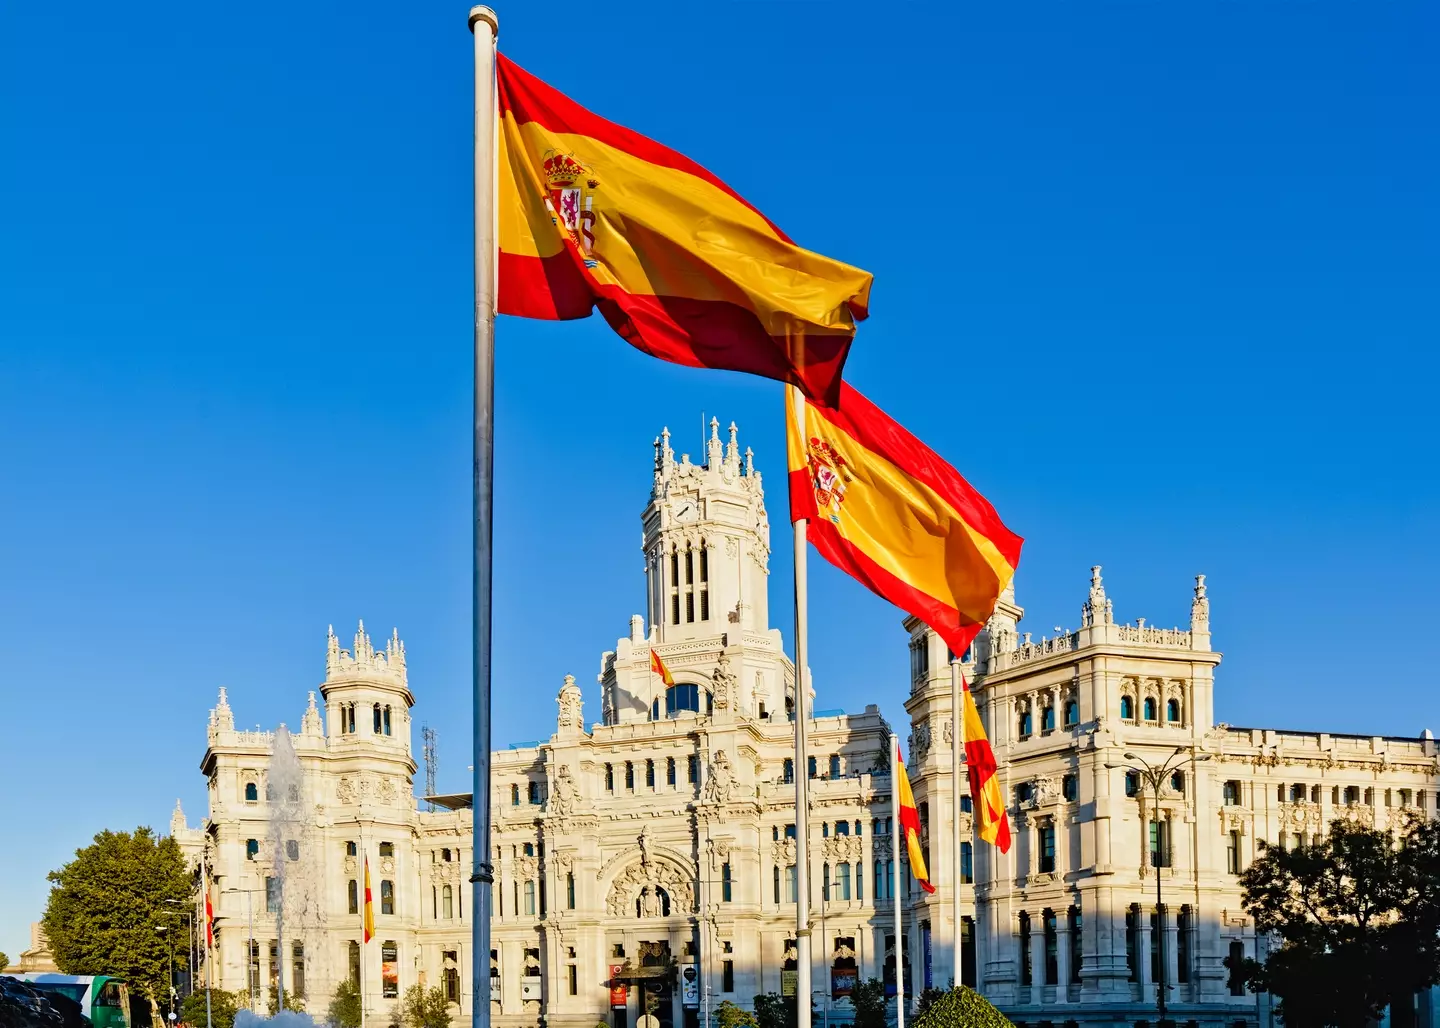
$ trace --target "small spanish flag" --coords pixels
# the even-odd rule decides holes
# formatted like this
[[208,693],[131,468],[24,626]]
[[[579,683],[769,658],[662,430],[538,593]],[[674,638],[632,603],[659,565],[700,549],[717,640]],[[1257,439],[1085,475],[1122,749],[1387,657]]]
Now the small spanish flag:
[[841,383],[839,406],[830,410],[806,401],[803,440],[798,431],[798,410],[792,393],[787,406],[787,443],[792,521],[809,518],[808,538],[824,558],[885,599],[925,622],[960,657],[985,623],[1014,574],[1023,540],[1005,526],[992,506],[952,466],[849,385]]
[[207,947],[214,948],[213,923],[214,919],[212,903],[208,888],[207,887],[205,898],[205,914]]
[[651,669],[655,674],[659,675],[667,687],[674,687],[674,681],[668,668],[658,653],[652,649],[651,652]]
[[368,866],[368,854],[364,863],[364,894],[363,917],[363,940],[366,944],[374,937],[374,921],[370,878]]
[[583,318],[597,308],[620,337],[647,354],[678,364],[751,373],[797,385],[810,395],[833,403],[857,322],[867,315],[871,274],[802,248],[716,176],[688,158],[633,131],[599,117],[501,55],[497,59],[499,130],[498,183],[498,312],[549,321]]
[[898,744],[895,753],[895,772],[898,777],[898,789],[900,798],[899,825],[906,843],[912,873],[926,893],[936,893],[936,888],[929,880],[928,872],[919,838],[920,826],[919,815]]
[[1011,844],[1011,835],[1005,803],[998,779],[998,768],[995,755],[986,735],[983,723],[967,680],[964,684],[963,698],[964,708],[964,741],[970,793],[976,814],[978,835],[984,840],[996,846],[1003,853],[1008,852]]

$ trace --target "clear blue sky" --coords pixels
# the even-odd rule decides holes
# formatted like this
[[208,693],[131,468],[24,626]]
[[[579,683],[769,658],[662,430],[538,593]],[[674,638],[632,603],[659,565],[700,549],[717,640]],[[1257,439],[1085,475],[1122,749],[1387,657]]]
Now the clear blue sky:
[[[517,61],[595,110],[705,163],[802,243],[875,273],[872,313],[855,344],[848,377],[960,467],[1027,539],[1018,583],[1030,630],[1076,626],[1090,564],[1103,563],[1118,618],[1184,624],[1193,573],[1210,575],[1221,718],[1236,724],[1414,735],[1440,721],[1432,641],[1439,621],[1435,404],[1440,268],[1438,17],[1434,4],[1264,3],[983,4],[501,6],[502,46]],[[295,724],[323,673],[325,626],[399,628],[408,645],[417,719],[439,727],[442,790],[467,787],[469,711],[470,46],[463,4],[8,5],[0,25],[0,453],[0,949],[17,954],[47,895],[43,876],[100,828],[165,827],[176,796],[201,814],[205,713],[226,684],[240,726]],[[562,675],[574,672],[597,719],[596,668],[643,600],[638,516],[648,488],[652,437],[667,423],[696,452],[702,410],[737,422],[769,480],[777,530],[771,611],[790,637],[778,386],[674,367],[639,356],[596,319],[570,324],[503,322],[498,326],[496,743],[547,736]],[[898,721],[907,659],[897,613],[825,567],[814,572],[814,666],[824,707],[878,702]]]

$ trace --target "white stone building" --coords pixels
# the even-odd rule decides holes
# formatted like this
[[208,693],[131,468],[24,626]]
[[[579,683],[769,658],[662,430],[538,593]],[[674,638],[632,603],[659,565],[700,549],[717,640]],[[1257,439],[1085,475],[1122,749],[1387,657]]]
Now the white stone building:
[[[598,723],[586,726],[582,690],[566,676],[552,737],[494,753],[492,1019],[497,1026],[633,1026],[648,998],[663,1026],[700,1024],[719,1002],[784,990],[794,966],[793,666],[767,616],[769,529],[760,476],[732,428],[726,445],[713,421],[704,464],[674,458],[667,433],[657,442],[651,494],[642,517],[649,609],[600,661]],[[1035,642],[1017,632],[1022,613],[1009,594],[966,661],[1011,799],[1016,845],[1003,857],[982,846],[962,853],[967,983],[975,983],[1018,1023],[1129,1026],[1154,1019],[1155,875],[1165,889],[1165,959],[1172,1017],[1215,1028],[1269,1021],[1265,1004],[1228,988],[1224,957],[1256,948],[1235,880],[1262,840],[1289,844],[1321,832],[1334,816],[1385,824],[1409,809],[1436,816],[1440,778],[1433,741],[1236,729],[1213,721],[1214,667],[1203,579],[1198,579],[1189,629],[1116,624],[1096,568],[1078,631]],[[361,978],[371,1024],[387,1024],[398,997],[413,983],[442,986],[467,1025],[472,971],[469,795],[433,797],[434,812],[414,798],[410,684],[398,634],[376,651],[362,625],[348,650],[329,634],[325,676],[293,735],[309,817],[294,860],[308,882],[303,906],[286,900],[285,942],[277,943],[266,775],[274,734],[239,730],[222,688],[201,767],[209,782],[209,815],[201,829],[171,826],[193,857],[207,846],[219,932],[216,987],[263,992],[277,977],[321,1013],[340,979]],[[847,980],[893,975],[888,726],[873,704],[858,714],[813,710],[809,774],[816,1008],[834,1021],[848,1020]],[[909,755],[937,896],[924,896],[905,873],[907,994],[950,981],[950,727],[948,655],[944,643],[910,620]],[[1209,756],[1183,770],[1153,803],[1118,764],[1170,756]],[[363,857],[369,854],[376,940],[360,945]],[[650,669],[652,649],[673,672],[670,690]]]

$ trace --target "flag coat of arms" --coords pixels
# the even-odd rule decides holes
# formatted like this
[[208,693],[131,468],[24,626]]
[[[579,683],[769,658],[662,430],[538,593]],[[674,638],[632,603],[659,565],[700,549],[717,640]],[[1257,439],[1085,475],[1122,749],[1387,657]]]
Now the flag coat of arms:
[[1013,578],[1023,540],[1005,526],[992,506],[952,466],[848,384],[841,383],[839,405],[830,409],[805,401],[803,438],[795,402],[787,402],[787,444],[792,521],[809,519],[808,538],[824,558],[900,608],[922,620],[948,643],[953,654],[962,655],[993,611],[1000,595]]
[[645,353],[679,364],[747,372],[795,384],[809,395],[834,401],[856,322],[867,315],[871,275],[800,247],[726,184],[695,162],[635,132],[599,117],[505,58],[497,54],[499,134],[498,177],[498,312],[522,317],[565,320],[584,317],[597,308],[617,333]]

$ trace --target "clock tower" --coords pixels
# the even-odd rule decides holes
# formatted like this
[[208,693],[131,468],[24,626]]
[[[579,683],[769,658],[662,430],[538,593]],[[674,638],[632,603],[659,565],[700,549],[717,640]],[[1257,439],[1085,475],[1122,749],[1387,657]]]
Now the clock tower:
[[[668,428],[656,439],[651,494],[642,515],[642,547],[645,558],[647,614],[632,618],[631,631],[607,657],[601,677],[606,723],[680,716],[686,709],[702,715],[757,717],[784,711],[793,676],[779,633],[768,625],[769,527],[760,475],[755,469],[751,450],[740,451],[735,424],[730,424],[728,442],[721,441],[719,420],[711,419],[703,463],[694,463],[688,453],[676,457]],[[667,687],[652,669],[651,654],[658,654],[679,688]],[[725,682],[730,695],[717,695],[715,681]]]
[[667,428],[655,442],[655,463],[650,501],[642,515],[649,623],[653,626],[657,642],[666,643],[709,637],[725,631],[764,632],[768,627],[767,592],[769,529],[760,474],[754,470],[752,452],[739,450],[736,425],[730,424],[728,444],[721,444],[718,419],[711,419],[704,464],[694,464],[687,453],[676,460]]

